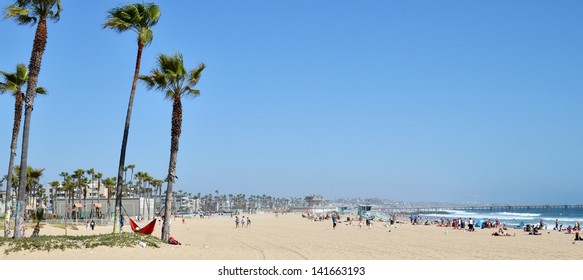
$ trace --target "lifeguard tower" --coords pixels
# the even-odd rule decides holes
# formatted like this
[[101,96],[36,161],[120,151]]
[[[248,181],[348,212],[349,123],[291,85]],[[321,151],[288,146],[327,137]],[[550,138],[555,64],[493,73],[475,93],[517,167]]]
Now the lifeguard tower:
[[366,218],[370,216],[371,214],[372,206],[370,205],[359,205],[358,208],[358,213],[359,217],[364,218]]

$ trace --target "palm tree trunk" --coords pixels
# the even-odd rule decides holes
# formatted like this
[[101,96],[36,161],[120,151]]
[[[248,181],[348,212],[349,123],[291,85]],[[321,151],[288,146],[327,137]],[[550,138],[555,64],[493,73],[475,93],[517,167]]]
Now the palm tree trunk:
[[114,222],[113,233],[118,233],[120,230],[120,222],[122,202],[123,174],[125,162],[126,148],[127,144],[130,125],[133,102],[139,74],[142,52],[144,46],[144,42],[142,40],[138,40],[138,49],[136,61],[135,71],[128,106],[122,142],[120,157],[117,180],[116,189],[116,198],[115,209]]
[[[97,191],[98,189],[97,196],[98,196],[97,198],[97,202],[98,200],[97,204],[100,204],[100,194],[101,182],[101,178],[99,178],[98,181],[98,186]],[[101,207],[99,211],[99,213],[98,218],[102,218],[100,217],[102,213],[101,212],[101,211],[103,207]],[[97,207],[96,210],[97,212]]]
[[6,195],[5,202],[5,226],[4,237],[9,237],[10,233],[10,222],[12,203],[12,180],[14,164],[14,159],[16,156],[17,142],[22,116],[22,107],[23,99],[22,94],[19,90],[15,96],[14,114],[14,118],[12,136],[10,151],[10,155],[7,179]]
[[162,240],[166,241],[170,236],[171,206],[172,200],[172,189],[175,178],[176,178],[175,173],[178,149],[179,149],[179,138],[181,133],[182,113],[182,109],[180,96],[175,96],[173,102],[172,120],[171,139],[170,160],[169,164],[168,177],[167,176],[168,183],[166,193],[165,210],[162,233]]
[[111,214],[110,209],[111,209],[110,204],[110,192],[108,189],[107,205],[107,216],[108,222],[111,218]]
[[38,23],[34,39],[32,51],[29,66],[29,77],[25,99],[25,113],[23,129],[23,135],[20,167],[20,178],[19,187],[16,204],[16,212],[15,223],[14,238],[20,238],[25,236],[25,188],[27,173],[27,161],[31,118],[38,80],[41,67],[42,57],[45,50],[47,39],[47,31],[46,18],[41,17]]

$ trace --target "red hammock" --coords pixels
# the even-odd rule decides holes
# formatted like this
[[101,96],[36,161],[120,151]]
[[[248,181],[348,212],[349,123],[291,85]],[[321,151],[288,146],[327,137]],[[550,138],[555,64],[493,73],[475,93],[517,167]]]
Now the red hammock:
[[130,224],[132,231],[133,231],[137,233],[150,235],[154,231],[156,220],[156,219],[153,220],[148,224],[142,228],[138,228],[140,227],[130,218],[129,217]]

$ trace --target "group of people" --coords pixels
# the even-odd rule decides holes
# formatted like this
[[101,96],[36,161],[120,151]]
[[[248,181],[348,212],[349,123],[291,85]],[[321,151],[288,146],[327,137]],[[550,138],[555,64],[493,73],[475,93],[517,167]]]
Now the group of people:
[[471,218],[467,218],[463,219],[461,218],[451,219],[451,220],[447,218],[441,218],[432,223],[430,221],[429,224],[435,224],[439,227],[452,227],[453,229],[462,230],[466,230],[472,232],[475,230],[475,221]]
[[[251,220],[249,216],[245,217],[244,215],[240,220],[239,216],[235,216],[235,220],[236,228],[242,227],[241,228],[247,227],[248,228],[249,228],[251,223]],[[240,225],[241,223],[241,227]]]
[[95,224],[95,219],[91,219],[91,220],[87,222],[86,229],[89,229],[94,230],[96,223]]

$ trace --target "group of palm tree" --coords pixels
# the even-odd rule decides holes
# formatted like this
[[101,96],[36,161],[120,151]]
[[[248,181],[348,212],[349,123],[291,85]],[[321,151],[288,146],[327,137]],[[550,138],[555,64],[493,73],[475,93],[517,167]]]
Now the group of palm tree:
[[[142,80],[149,90],[153,89],[164,92],[166,98],[173,101],[170,156],[168,171],[165,181],[167,182],[163,225],[161,237],[166,241],[170,236],[170,226],[172,190],[176,178],[176,165],[182,122],[182,98],[186,96],[197,96],[200,92],[195,88],[206,65],[202,64],[189,71],[185,68],[182,54],[178,53],[171,55],[160,54],[157,59],[157,67],[151,71],[149,75],[140,75],[141,58],[144,47],[150,45],[154,36],[151,28],[157,24],[161,14],[160,7],[153,3],[134,3],[116,7],[108,11],[106,21],[102,26],[105,29],[111,29],[121,33],[130,30],[137,34],[137,56],[123,134],[115,191],[115,211],[113,233],[119,232],[124,181],[125,158],[133,103],[138,80]],[[45,93],[45,90],[37,87],[38,79],[48,35],[47,20],[59,21],[61,9],[61,0],[18,0],[4,10],[4,16],[15,20],[18,25],[37,24],[27,75],[25,66],[18,64],[16,74],[20,78],[12,82],[8,81],[10,74],[3,72],[6,82],[0,87],[1,91],[12,91],[16,98],[13,137],[13,145],[11,145],[11,158],[16,154],[16,137],[18,136],[23,104],[24,106],[24,118],[19,179],[15,209],[15,223],[14,238],[25,237],[25,206],[28,148],[31,119],[36,93]],[[81,170],[70,177],[70,182],[77,178],[77,187],[81,184]],[[11,204],[6,203],[6,221],[9,226]],[[8,175],[12,173],[13,159],[9,165]],[[7,195],[11,194],[10,183],[7,188]],[[24,84],[28,85],[24,94],[22,90]],[[67,184],[65,175],[63,184]],[[92,175],[92,180],[96,178]]]
[[[78,169],[70,174],[67,172],[61,172],[62,181],[55,180],[48,183],[53,191],[52,194],[53,203],[57,200],[59,194],[64,194],[68,209],[75,209],[74,205],[76,200],[83,206],[87,205],[86,201],[89,194],[91,208],[89,214],[87,209],[76,209],[74,218],[80,217],[84,210],[84,218],[104,218],[103,214],[111,212],[111,199],[114,193],[116,185],[116,177],[104,178],[102,172],[97,172],[92,168],[87,170]],[[163,180],[155,179],[146,172],[138,172],[133,175],[134,163],[124,167],[122,195],[129,198],[138,197],[153,198],[157,193],[160,198],[162,191]],[[104,212],[101,211],[101,198],[106,199],[107,203]],[[138,213],[138,215],[147,214],[149,218],[156,213]],[[132,170],[128,179],[127,170]],[[146,209],[150,212],[150,205],[146,205]],[[73,218],[68,215],[73,213],[67,212],[67,218]],[[98,185],[94,191],[95,186],[95,181]],[[102,196],[102,187],[105,192]],[[145,201],[150,204],[150,199]],[[53,214],[56,210],[53,206]],[[96,197],[97,199],[96,204],[94,204]],[[136,179],[134,183],[133,177]]]
[[[203,211],[207,212],[233,212],[234,209],[246,211],[251,213],[260,208],[266,210],[274,211],[279,210],[287,210],[291,205],[292,199],[280,197],[273,197],[265,194],[261,195],[252,195],[248,196],[244,194],[220,194],[218,190],[215,190],[214,195],[211,193],[204,195],[198,193],[191,197],[200,202],[199,208]],[[179,197],[184,196],[179,191],[178,196]],[[189,197],[190,197],[190,194],[183,194]]]

